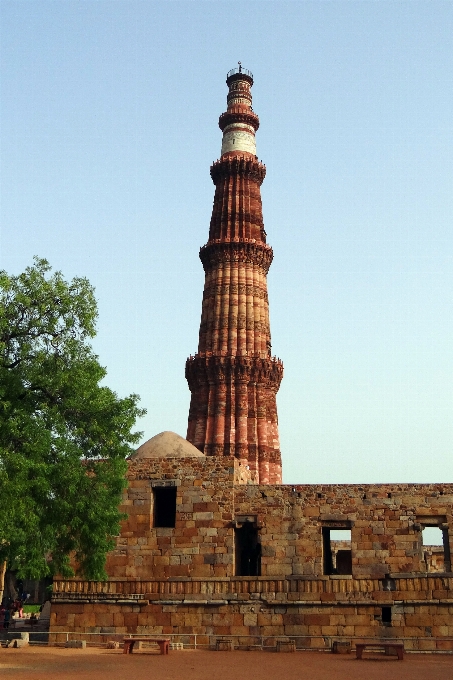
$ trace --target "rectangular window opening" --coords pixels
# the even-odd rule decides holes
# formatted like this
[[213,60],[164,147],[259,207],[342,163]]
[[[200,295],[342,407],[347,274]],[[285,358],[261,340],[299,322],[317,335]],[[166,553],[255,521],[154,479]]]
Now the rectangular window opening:
[[421,537],[422,547],[422,559],[426,566],[427,573],[434,573],[451,572],[451,566],[450,551],[449,542],[448,529],[441,526],[432,524],[434,525],[422,525]]
[[392,607],[390,606],[383,606],[382,609],[382,623],[385,624],[390,625],[392,622]]
[[176,519],[176,498],[177,488],[174,486],[170,487],[153,487],[154,510],[153,515],[155,528],[174,528]]
[[245,521],[242,525],[235,529],[235,576],[261,576],[261,544],[259,538],[258,529],[254,526],[252,522]]
[[351,529],[346,527],[322,527],[324,575],[352,575],[352,569]]

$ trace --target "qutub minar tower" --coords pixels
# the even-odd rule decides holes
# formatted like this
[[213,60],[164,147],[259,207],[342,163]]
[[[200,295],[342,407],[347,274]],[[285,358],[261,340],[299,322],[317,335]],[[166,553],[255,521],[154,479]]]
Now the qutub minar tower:
[[252,107],[251,88],[254,76],[240,65],[228,73],[227,111],[219,117],[219,126],[223,133],[221,156],[211,167],[210,173],[216,187],[208,241],[199,251],[205,274],[198,352],[186,361],[186,376],[191,393],[187,439],[205,455],[218,456],[235,456],[249,469],[256,482],[263,484],[281,484],[282,478],[276,399],[283,373],[283,363],[271,355],[271,342],[267,285],[267,274],[273,258],[272,248],[267,243],[263,222],[260,189],[266,170],[256,155],[255,133],[259,126],[259,119]]

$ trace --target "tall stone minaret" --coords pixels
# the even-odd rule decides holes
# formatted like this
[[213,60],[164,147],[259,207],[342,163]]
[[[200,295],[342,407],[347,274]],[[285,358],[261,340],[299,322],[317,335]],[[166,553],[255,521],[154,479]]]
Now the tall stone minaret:
[[265,167],[256,156],[255,133],[259,126],[259,118],[252,109],[251,88],[254,76],[240,65],[228,73],[227,111],[220,116],[219,126],[223,133],[221,156],[210,168],[211,176],[216,187],[208,241],[200,250],[200,256],[205,272],[205,281],[199,337],[198,353],[186,361],[186,376],[191,393],[187,439],[206,455],[234,456],[249,467],[256,481],[262,484],[280,484],[282,475],[276,403],[276,396],[283,374],[283,363],[271,355],[271,343],[267,286],[267,273],[273,258],[272,248],[267,244],[263,221],[260,188],[265,176]]

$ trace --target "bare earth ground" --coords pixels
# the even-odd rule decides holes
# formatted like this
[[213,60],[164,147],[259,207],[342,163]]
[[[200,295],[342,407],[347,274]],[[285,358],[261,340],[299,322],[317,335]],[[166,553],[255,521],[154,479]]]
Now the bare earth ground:
[[364,660],[356,660],[354,655],[339,655],[311,652],[282,653],[268,652],[221,652],[192,650],[174,651],[167,656],[161,656],[152,651],[144,650],[125,655],[119,650],[92,648],[77,650],[49,647],[30,647],[21,649],[0,648],[0,676],[8,676],[17,680],[106,680],[302,680],[453,680],[453,655],[406,655],[402,662],[393,657],[379,657],[375,654]]

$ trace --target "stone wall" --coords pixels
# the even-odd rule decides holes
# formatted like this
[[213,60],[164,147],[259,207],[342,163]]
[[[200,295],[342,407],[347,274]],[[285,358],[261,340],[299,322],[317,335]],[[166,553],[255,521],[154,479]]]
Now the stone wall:
[[[423,649],[453,648],[453,575],[450,571],[453,527],[452,520],[453,484],[307,485],[257,486],[233,458],[201,458],[151,459],[131,461],[123,508],[128,514],[114,550],[107,559],[108,582],[100,583],[71,579],[54,581],[51,629],[54,634],[65,631],[111,634],[155,633],[203,636],[198,641],[217,635],[243,636],[241,640],[295,635],[302,646],[329,646],[333,638],[393,637],[408,638],[407,645]],[[261,568],[255,576],[238,576],[237,533],[246,523],[261,544]],[[351,551],[351,575],[325,574],[331,529],[350,529],[351,542],[337,544],[333,550]],[[155,527],[155,488],[165,488],[176,487],[176,514],[174,527]],[[427,547],[422,545],[423,526],[439,526],[443,532],[446,549],[435,548],[436,560],[425,559]],[[439,552],[444,552],[443,564]]]
[[[203,458],[169,459],[146,459],[131,462],[129,470],[129,484],[121,509],[129,516],[123,523],[116,549],[108,556],[106,568],[109,576],[125,578],[213,577],[231,575],[233,562],[233,533],[231,527],[234,487],[233,482],[234,464],[232,459]],[[174,528],[153,528],[153,488],[166,486],[173,483],[177,488],[176,505],[176,520]]]
[[[325,647],[338,638],[357,639],[387,637],[404,638],[407,649],[453,649],[453,577],[425,576],[416,578],[394,578],[394,590],[386,590],[383,580],[343,578],[338,577],[278,579],[259,578],[185,579],[142,581],[113,581],[103,584],[80,582],[56,582],[52,614],[52,634],[66,631],[99,633],[105,635],[139,633],[198,635],[198,644],[208,644],[212,636],[226,635],[239,636],[238,642],[261,638],[265,645],[273,645],[277,636],[297,637],[299,646]],[[383,608],[391,609],[391,622],[387,625],[383,620]]]
[[[190,459],[139,460],[130,464],[129,485],[121,508],[129,517],[123,524],[116,550],[109,555],[107,569],[110,576],[123,578],[204,577],[234,576],[234,533],[238,518],[247,518],[257,526],[262,549],[261,576],[324,576],[322,528],[349,528],[351,532],[352,574],[356,577],[382,577],[388,574],[405,574],[426,573],[429,566],[422,548],[422,530],[424,526],[441,526],[448,536],[450,555],[453,550],[452,512],[453,506],[453,485],[386,484],[382,485],[275,485],[233,484],[243,476],[242,468],[236,459],[209,457]],[[153,528],[153,487],[174,484],[177,490],[175,528]]]
[[235,514],[255,515],[259,526],[262,546],[262,575],[323,575],[323,553],[322,528],[351,528],[352,574],[357,577],[382,577],[386,574],[401,574],[426,573],[427,567],[422,548],[422,530],[424,526],[439,526],[445,529],[451,554],[453,550],[453,484],[385,484],[381,485],[314,485],[244,486],[235,488]]

